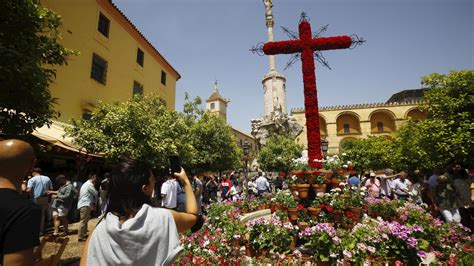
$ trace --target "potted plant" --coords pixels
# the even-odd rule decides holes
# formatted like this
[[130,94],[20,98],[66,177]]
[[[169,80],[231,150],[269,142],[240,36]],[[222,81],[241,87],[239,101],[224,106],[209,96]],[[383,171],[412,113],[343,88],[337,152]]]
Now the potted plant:
[[301,208],[299,209],[298,216],[298,226],[300,230],[303,230],[310,226],[311,220],[311,216],[309,216],[307,211],[305,211],[301,204]]
[[356,222],[360,221],[363,210],[365,195],[366,197],[365,188],[365,187],[361,188],[361,189],[354,187],[350,188],[352,189],[348,189],[345,193],[349,195],[348,202],[348,206],[347,210],[352,213],[355,222]]
[[249,236],[249,243],[251,247],[254,250],[262,251],[264,253],[269,253],[269,252],[282,254],[290,252],[290,245],[293,240],[295,233],[296,235],[295,229],[291,223],[284,223],[276,219],[272,219],[258,218],[259,219],[252,220],[247,223],[247,228]]
[[330,262],[330,254],[332,254],[336,246],[340,244],[340,239],[337,234],[335,229],[330,225],[326,223],[319,223],[312,227],[309,227],[299,233],[299,238],[307,242],[302,246],[308,249],[313,252],[313,258],[316,263],[321,262]]
[[314,181],[312,185],[311,185],[315,194],[318,195],[325,192],[326,190],[326,183],[325,185],[326,178],[322,175],[314,175]]
[[285,202],[285,206],[288,210],[288,215],[290,220],[293,221],[297,221],[298,214],[297,203],[293,196],[293,195],[289,194],[291,195],[286,195]]
[[333,194],[333,197],[331,201],[331,205],[334,209],[334,214],[335,223],[337,224],[341,223],[343,215],[344,215],[344,211],[348,206],[348,199],[344,197],[340,197],[342,196],[338,194]]
[[321,206],[320,206],[323,201],[323,198],[321,197],[316,197],[311,203],[310,207],[307,208],[309,214],[313,219],[317,219],[318,215],[321,210]]
[[308,190],[310,186],[310,184],[307,184],[305,180],[302,180],[303,183],[299,183],[295,186],[297,186],[298,195],[300,199],[306,199],[308,196]]

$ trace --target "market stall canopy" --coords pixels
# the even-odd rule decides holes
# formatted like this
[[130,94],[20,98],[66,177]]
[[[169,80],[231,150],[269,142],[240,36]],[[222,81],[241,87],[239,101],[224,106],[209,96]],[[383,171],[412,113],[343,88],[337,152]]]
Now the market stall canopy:
[[52,144],[63,148],[69,150],[76,152],[90,155],[98,157],[103,157],[103,154],[92,154],[88,153],[82,148],[76,144],[73,143],[73,138],[65,136],[65,132],[64,128],[69,125],[57,121],[53,121],[53,122],[50,126],[46,125],[42,127],[38,128],[34,131],[33,131],[32,135],[40,139]]

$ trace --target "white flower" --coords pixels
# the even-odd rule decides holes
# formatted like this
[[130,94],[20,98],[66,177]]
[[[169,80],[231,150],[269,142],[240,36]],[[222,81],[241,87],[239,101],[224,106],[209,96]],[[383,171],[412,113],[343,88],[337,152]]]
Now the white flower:
[[360,192],[361,197],[362,196],[365,196],[365,193],[364,192]]
[[349,165],[352,165],[352,162],[351,161],[347,161],[348,166]]
[[362,192],[363,191],[366,191],[367,189],[365,186],[360,188]]
[[340,182],[339,185],[341,186],[345,186],[347,184],[344,182]]
[[348,168],[348,165],[344,164],[343,167],[344,168]]
[[345,153],[340,154],[343,156],[344,156],[348,155]]

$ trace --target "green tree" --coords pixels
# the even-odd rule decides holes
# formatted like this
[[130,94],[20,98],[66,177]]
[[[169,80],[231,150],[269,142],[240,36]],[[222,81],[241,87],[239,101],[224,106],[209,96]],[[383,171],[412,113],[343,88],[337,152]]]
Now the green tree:
[[346,153],[348,158],[352,161],[356,169],[363,169],[365,170],[372,169],[376,170],[385,168],[393,165],[392,156],[393,145],[393,141],[390,137],[382,136],[369,136],[369,137],[362,139],[349,140],[343,144],[341,153]]
[[295,140],[283,135],[272,135],[267,141],[266,145],[262,147],[258,156],[258,161],[261,167],[266,171],[284,171],[286,172],[290,170],[293,164],[293,159],[300,158],[303,147],[296,143]]
[[49,124],[56,115],[53,108],[55,102],[51,95],[48,87],[56,75],[53,66],[66,64],[67,57],[75,52],[65,48],[57,41],[60,39],[59,28],[61,24],[61,17],[50,10],[40,5],[38,1],[32,0],[17,0],[15,1],[0,1],[0,130],[5,134],[13,136],[30,133],[37,127],[42,127],[45,123]]
[[428,114],[428,118],[420,122],[407,122],[396,134],[396,153],[399,166],[405,165],[409,168],[418,169],[431,169],[435,167],[443,167],[454,161],[472,166],[472,159],[474,155],[474,70],[466,70],[462,71],[453,71],[446,75],[435,73],[422,78],[422,84],[429,89],[424,96],[426,102],[422,107]]
[[168,166],[168,156],[175,154],[179,155],[184,166],[189,163],[194,154],[194,149],[191,145],[189,128],[184,121],[179,113],[169,109],[161,103],[158,97],[151,96],[136,96],[123,103],[100,103],[88,120],[81,119],[72,121],[72,127],[67,129],[67,134],[74,138],[77,143],[91,152],[103,152],[108,159],[116,160],[121,157],[126,157],[150,162],[157,168],[163,170]]
[[221,118],[206,111],[199,119],[195,121],[191,127],[190,132],[191,137],[190,141],[195,150],[195,156],[192,158],[191,163],[192,168],[196,171],[220,171],[237,168],[241,165],[242,150],[237,146],[237,142],[231,131],[230,126]]

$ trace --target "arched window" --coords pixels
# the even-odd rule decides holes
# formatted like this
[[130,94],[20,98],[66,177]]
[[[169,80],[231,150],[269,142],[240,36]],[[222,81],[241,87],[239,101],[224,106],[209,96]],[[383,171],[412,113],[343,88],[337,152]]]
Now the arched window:
[[351,112],[344,112],[339,115],[336,120],[337,128],[337,135],[354,135],[361,134],[360,123],[359,117],[355,113]]

